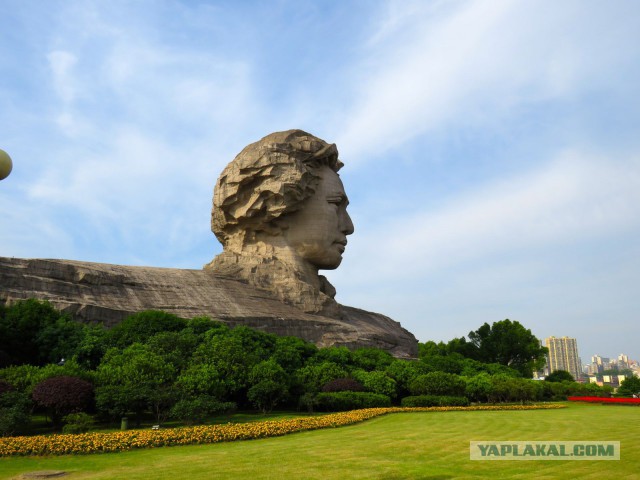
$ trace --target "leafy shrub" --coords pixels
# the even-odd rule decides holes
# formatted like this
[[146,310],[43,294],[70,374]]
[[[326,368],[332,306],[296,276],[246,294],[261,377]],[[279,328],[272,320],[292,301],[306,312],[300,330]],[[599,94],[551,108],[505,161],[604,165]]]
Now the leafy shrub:
[[395,399],[396,393],[396,381],[390,377],[383,371],[373,371],[369,372],[361,370],[357,370],[353,372],[353,376],[364,386],[365,391],[385,395]]
[[322,411],[342,411],[367,408],[388,407],[392,404],[389,397],[385,395],[367,392],[352,392],[344,391],[342,392],[326,392],[320,393],[316,396],[317,406],[317,410]]
[[522,402],[529,401],[542,397],[544,390],[551,388],[561,398],[566,399],[565,384],[570,382],[540,382],[528,379],[513,377],[503,374],[498,374],[491,377],[491,390],[487,400],[493,403],[499,402],[520,401]]
[[484,372],[477,375],[467,378],[465,392],[466,397],[475,402],[486,402],[491,394],[492,388],[491,376]]
[[469,401],[466,397],[454,396],[421,395],[413,396],[406,397],[401,400],[401,407],[421,407],[444,406],[469,406]]
[[202,424],[210,417],[215,415],[229,412],[235,410],[236,404],[232,402],[222,402],[215,398],[207,395],[202,395],[198,397],[180,400],[176,403],[171,410],[171,417],[178,419],[188,424]]
[[77,413],[72,413],[64,417],[63,420],[65,424],[62,429],[63,433],[74,434],[79,433],[83,433],[88,432],[93,424],[93,419],[89,414],[82,412]]
[[414,395],[442,395],[459,396],[464,395],[466,387],[466,383],[463,378],[455,374],[436,371],[421,375],[417,377],[410,383],[409,390]]
[[30,423],[31,415],[31,402],[26,394],[11,390],[0,394],[0,436],[8,436],[21,433]]
[[299,399],[298,410],[306,410],[311,414],[317,406],[318,402],[316,396],[316,394],[312,393],[306,393],[301,395]]
[[322,387],[322,392],[336,392],[349,391],[356,392],[365,390],[363,385],[358,381],[354,379],[349,377],[335,379],[330,381]]

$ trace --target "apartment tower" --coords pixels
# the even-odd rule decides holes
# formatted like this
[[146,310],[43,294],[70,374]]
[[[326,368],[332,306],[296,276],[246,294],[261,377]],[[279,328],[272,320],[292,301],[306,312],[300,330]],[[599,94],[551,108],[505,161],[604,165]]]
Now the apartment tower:
[[545,339],[545,345],[549,350],[547,363],[550,373],[557,370],[563,370],[568,371],[577,381],[581,376],[581,368],[576,339],[567,337],[557,338],[553,336]]

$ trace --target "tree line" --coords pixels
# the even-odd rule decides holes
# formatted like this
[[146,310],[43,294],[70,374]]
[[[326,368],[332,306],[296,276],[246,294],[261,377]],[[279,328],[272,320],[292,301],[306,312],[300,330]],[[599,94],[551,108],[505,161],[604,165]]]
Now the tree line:
[[565,380],[558,382],[537,382],[530,379],[531,373],[543,360],[545,351],[529,331],[517,322],[506,320],[482,327],[469,335],[469,342],[464,337],[445,343],[426,342],[419,345],[419,360],[394,359],[388,352],[373,348],[348,349],[344,347],[320,348],[299,338],[278,336],[242,326],[231,328],[223,323],[203,316],[187,320],[162,311],[146,311],[129,316],[112,329],[78,323],[46,302],[26,299],[0,308],[0,435],[24,433],[33,412],[46,412],[55,430],[84,431],[94,418],[104,422],[118,421],[123,416],[132,417],[137,425],[147,416],[159,423],[172,419],[187,424],[202,423],[215,416],[238,409],[257,409],[267,412],[278,406],[282,408],[327,411],[401,404],[406,406],[465,405],[471,402],[520,402],[566,398],[570,394],[607,395],[610,390]]

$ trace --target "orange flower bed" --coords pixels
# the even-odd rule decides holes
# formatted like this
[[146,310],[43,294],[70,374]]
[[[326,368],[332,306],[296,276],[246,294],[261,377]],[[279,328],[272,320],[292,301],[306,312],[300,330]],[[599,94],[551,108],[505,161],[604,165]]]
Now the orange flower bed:
[[540,405],[475,406],[467,407],[427,407],[405,408],[396,407],[363,409],[318,416],[312,416],[281,420],[219,425],[210,425],[157,430],[133,430],[109,433],[60,434],[46,436],[25,436],[0,438],[0,456],[60,455],[117,452],[135,449],[198,444],[206,444],[280,436],[296,432],[326,428],[333,428],[361,422],[371,418],[391,413],[495,410],[522,410],[560,408],[565,406],[556,404]]

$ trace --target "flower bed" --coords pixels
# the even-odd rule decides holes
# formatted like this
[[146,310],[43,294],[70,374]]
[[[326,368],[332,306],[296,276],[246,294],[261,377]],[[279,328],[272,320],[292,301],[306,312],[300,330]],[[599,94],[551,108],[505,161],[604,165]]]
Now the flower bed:
[[563,408],[563,405],[553,404],[541,405],[518,405],[494,406],[399,408],[400,407],[363,409],[320,416],[304,417],[282,420],[220,425],[214,425],[155,430],[133,430],[109,433],[60,434],[46,436],[28,436],[0,438],[0,456],[57,455],[117,452],[135,449],[198,444],[205,444],[272,437],[302,431],[337,427],[356,423],[389,413],[503,410],[522,410]]
[[594,403],[611,404],[621,404],[640,405],[640,398],[628,398],[606,397],[584,396],[571,396],[567,398],[570,401],[578,401]]

